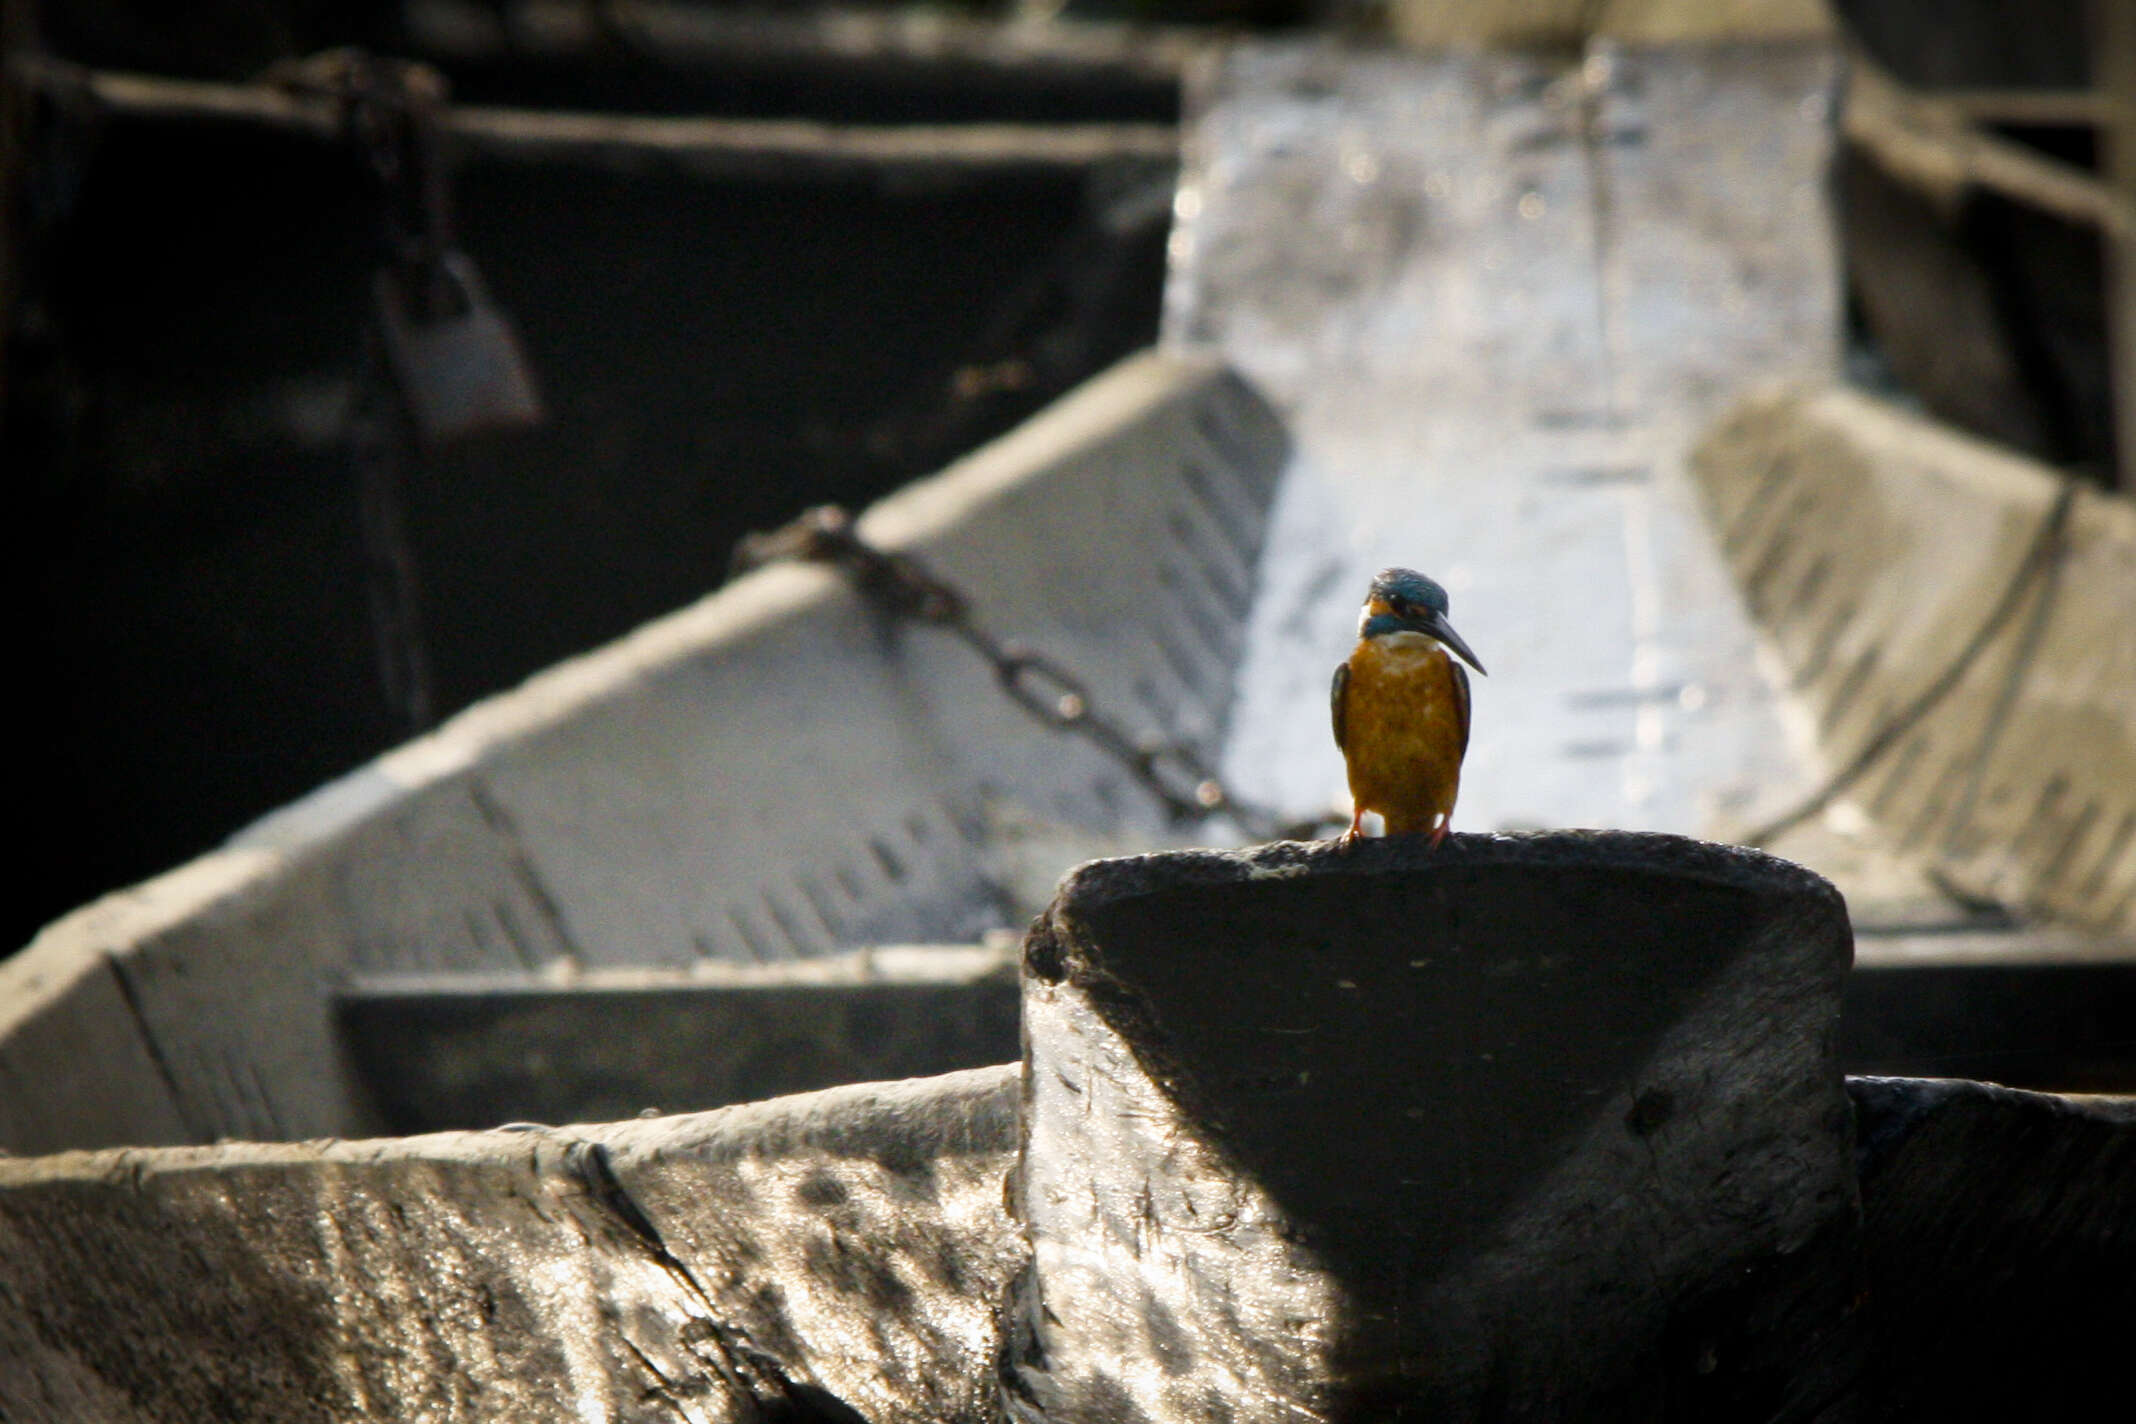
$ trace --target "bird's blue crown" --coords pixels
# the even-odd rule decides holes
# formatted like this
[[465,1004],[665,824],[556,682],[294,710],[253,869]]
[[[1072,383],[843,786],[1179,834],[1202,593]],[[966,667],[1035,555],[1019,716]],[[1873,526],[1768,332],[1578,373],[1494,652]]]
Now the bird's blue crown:
[[1382,570],[1373,579],[1368,597],[1381,599],[1398,607],[1407,604],[1421,605],[1444,615],[1449,611],[1449,600],[1445,589],[1435,581],[1414,570],[1396,567]]

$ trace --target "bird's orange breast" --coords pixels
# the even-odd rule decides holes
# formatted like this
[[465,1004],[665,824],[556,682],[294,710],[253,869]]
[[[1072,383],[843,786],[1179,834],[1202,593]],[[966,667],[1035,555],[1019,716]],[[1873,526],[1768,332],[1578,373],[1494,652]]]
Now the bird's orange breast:
[[1361,640],[1348,661],[1350,673],[1345,702],[1344,738],[1350,790],[1359,809],[1380,812],[1392,833],[1425,830],[1450,815],[1456,798],[1466,738],[1466,714],[1448,653],[1436,640],[1415,634]]

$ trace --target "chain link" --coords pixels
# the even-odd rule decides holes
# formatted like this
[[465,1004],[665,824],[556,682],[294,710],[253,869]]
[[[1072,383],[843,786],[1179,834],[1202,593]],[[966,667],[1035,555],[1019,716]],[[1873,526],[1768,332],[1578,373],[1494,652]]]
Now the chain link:
[[1178,820],[1199,820],[1222,812],[1257,839],[1311,838],[1324,824],[1317,820],[1287,822],[1232,795],[1190,745],[1158,736],[1137,736],[1099,710],[1087,684],[1072,671],[1025,644],[998,640],[973,621],[971,600],[963,590],[939,578],[911,555],[879,549],[858,536],[850,513],[836,505],[811,508],[781,529],[746,536],[736,549],[731,575],[736,575],[775,562],[795,560],[833,564],[844,570],[863,594],[892,615],[940,627],[962,640],[991,665],[1003,693],[1035,720],[1056,731],[1080,736],[1116,761]]

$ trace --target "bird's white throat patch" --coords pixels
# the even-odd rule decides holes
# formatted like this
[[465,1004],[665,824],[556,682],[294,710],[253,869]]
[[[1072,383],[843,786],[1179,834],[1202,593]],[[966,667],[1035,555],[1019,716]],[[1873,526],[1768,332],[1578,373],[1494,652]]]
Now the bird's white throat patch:
[[1390,651],[1414,654],[1436,650],[1442,646],[1438,640],[1424,633],[1412,630],[1401,630],[1381,636],[1382,646]]

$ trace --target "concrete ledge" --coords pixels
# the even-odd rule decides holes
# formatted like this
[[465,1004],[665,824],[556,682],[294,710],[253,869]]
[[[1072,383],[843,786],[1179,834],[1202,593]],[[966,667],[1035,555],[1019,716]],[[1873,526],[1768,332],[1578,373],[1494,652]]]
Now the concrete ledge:
[[[1691,464],[1743,596],[1809,707],[1829,762],[1842,765],[1956,659],[2012,584],[2062,482],[2056,472],[1844,389],[1774,391],[1743,402],[1706,435]],[[2136,932],[2136,507],[2125,497],[2078,491],[2049,604],[2041,605],[2039,585],[1938,706],[1855,786],[1854,798],[1902,849],[1930,859],[1954,882],[1982,896],[2126,936]],[[2001,707],[2024,642],[2034,646],[2016,678],[2006,717]]]
[[512,1118],[551,1122],[617,1119],[648,1109],[688,1112],[850,1083],[927,1076],[1007,1061],[1019,1051],[1018,992],[1013,946],[899,946],[765,966],[708,965],[692,971],[606,970],[546,982],[531,976],[407,976],[359,981],[337,997],[337,1022],[358,1076],[395,1132],[421,1132],[484,1127]]
[[[555,1122],[617,1119],[647,1108],[686,1112],[851,1082],[939,1073],[1005,1061],[1019,1053],[1018,987],[1009,946],[906,946],[750,968],[709,965],[690,971],[606,970],[553,979],[525,975],[407,976],[358,981],[338,996],[338,1023],[358,1075],[395,1133],[480,1128],[515,1119]],[[2127,1034],[2136,1017],[2136,957],[2072,938],[2009,951],[2009,934],[1866,936],[1857,928],[1856,961],[1845,987],[1840,1021],[1839,1062],[1848,1073],[1985,1077],[2007,1085],[2068,1093],[2136,1092],[2136,1045]]]
[[1002,1179],[1014,1156],[1015,1072],[1008,1066],[910,1083],[868,1085],[695,1116],[586,1128],[455,1134],[396,1141],[102,1152],[0,1161],[0,1417],[28,1421],[519,1420],[623,1419],[958,1421],[991,1418],[995,1306],[1023,1251],[1002,1209]]
[[2136,1042],[2131,1042],[2131,1025],[2136,1023],[2136,959],[2054,961],[2035,958],[1968,963],[1955,957],[1856,969],[1849,982],[1842,1022],[1842,1058],[1851,1073],[1980,1078],[2006,1085],[2072,1093],[2136,1093]]

